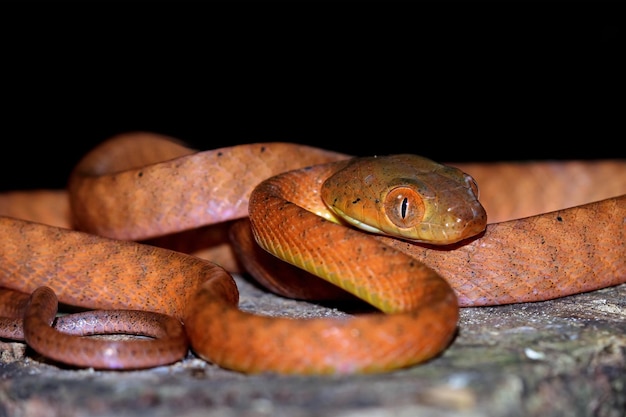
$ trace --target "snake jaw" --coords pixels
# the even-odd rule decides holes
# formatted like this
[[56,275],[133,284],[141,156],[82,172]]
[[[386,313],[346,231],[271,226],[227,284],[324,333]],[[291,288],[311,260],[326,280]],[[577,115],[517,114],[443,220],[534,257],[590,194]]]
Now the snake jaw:
[[484,221],[480,220],[480,215],[477,215],[477,220],[466,222],[459,228],[459,224],[463,222],[463,219],[457,217],[441,225],[424,222],[419,226],[421,231],[417,234],[428,236],[428,238],[415,238],[416,234],[415,227],[405,230],[397,228],[392,232],[388,232],[379,228],[349,216],[335,208],[333,211],[347,223],[359,229],[370,233],[377,234],[399,238],[414,242],[431,244],[436,245],[444,245],[453,244],[478,234],[484,230],[486,222],[486,215]]
[[372,233],[377,234],[387,234],[381,229],[359,220],[355,218],[350,216],[338,208],[336,207],[329,208],[340,218],[344,220],[351,225],[361,230]]

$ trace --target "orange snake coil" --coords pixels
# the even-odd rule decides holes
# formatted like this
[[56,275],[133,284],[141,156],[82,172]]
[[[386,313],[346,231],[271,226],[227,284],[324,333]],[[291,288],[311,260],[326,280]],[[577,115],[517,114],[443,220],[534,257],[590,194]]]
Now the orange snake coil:
[[[353,230],[320,205],[320,184],[350,156],[300,145],[279,143],[253,144],[199,153],[160,135],[137,133],[113,137],[86,155],[73,172],[66,191],[14,192],[0,196],[0,224],[4,237],[0,254],[0,285],[13,290],[0,294],[6,318],[0,324],[3,337],[26,340],[36,350],[62,363],[106,369],[137,369],[175,362],[186,356],[188,343],[195,354],[220,366],[248,373],[267,372],[320,374],[382,372],[413,365],[434,357],[449,345],[456,330],[459,306],[488,305],[546,300],[626,282],[626,160],[480,164],[457,164],[477,181],[491,224],[480,220],[453,244],[437,246]],[[297,320],[253,315],[238,310],[238,291],[231,276],[221,267],[204,259],[210,252],[194,252],[195,256],[153,245],[193,237],[181,244],[191,253],[190,242],[204,240],[213,223],[226,224],[241,265],[226,259],[220,263],[232,270],[241,266],[273,292],[298,298],[346,298],[345,292],[267,254],[255,243],[342,287],[388,314],[361,314],[350,318]],[[369,203],[381,205],[400,221],[431,215],[432,201],[411,200],[407,190],[393,187],[393,201],[384,206],[384,198],[373,198]],[[99,343],[64,333],[138,332],[156,339]],[[340,187],[346,194],[336,198],[338,212],[367,199],[346,183]],[[63,304],[97,310],[55,319],[57,297]],[[433,201],[438,201],[438,191],[426,181],[416,187]],[[25,204],[35,208],[52,207],[57,209],[23,212]],[[78,321],[92,323],[78,329]],[[316,190],[310,197],[304,189]],[[349,202],[339,207],[342,198]]]

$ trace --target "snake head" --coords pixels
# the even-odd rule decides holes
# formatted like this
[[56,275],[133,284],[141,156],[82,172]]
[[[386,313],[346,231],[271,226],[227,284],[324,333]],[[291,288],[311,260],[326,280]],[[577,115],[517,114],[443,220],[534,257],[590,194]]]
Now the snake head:
[[421,156],[409,154],[356,158],[325,181],[320,195],[330,210],[346,222],[368,232],[387,235],[413,241],[439,245],[452,244],[480,233],[484,230],[487,222],[487,214],[478,199],[478,186],[471,176],[456,168],[440,164]]

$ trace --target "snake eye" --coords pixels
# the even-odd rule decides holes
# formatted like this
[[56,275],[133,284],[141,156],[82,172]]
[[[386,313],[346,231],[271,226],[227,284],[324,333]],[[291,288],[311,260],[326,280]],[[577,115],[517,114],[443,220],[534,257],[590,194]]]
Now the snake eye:
[[418,193],[413,189],[409,187],[401,187],[393,188],[387,195],[384,204],[384,210],[389,220],[395,225],[400,228],[409,228],[414,226],[422,220],[425,211],[424,202]]

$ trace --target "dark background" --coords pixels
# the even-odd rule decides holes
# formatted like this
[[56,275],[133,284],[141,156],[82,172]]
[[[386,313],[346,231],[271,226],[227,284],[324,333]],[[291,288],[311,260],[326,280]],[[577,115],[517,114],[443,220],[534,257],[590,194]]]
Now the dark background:
[[114,134],[137,130],[152,131],[174,136],[199,149],[262,141],[287,141],[310,144],[356,155],[413,152],[442,161],[458,161],[624,157],[624,38],[623,7],[618,3],[547,3],[538,5],[494,3],[319,3],[142,3],[110,4],[97,2],[86,5],[67,3],[5,7],[2,34],[2,163],[0,167],[0,190],[63,187],[73,166],[89,149]]

